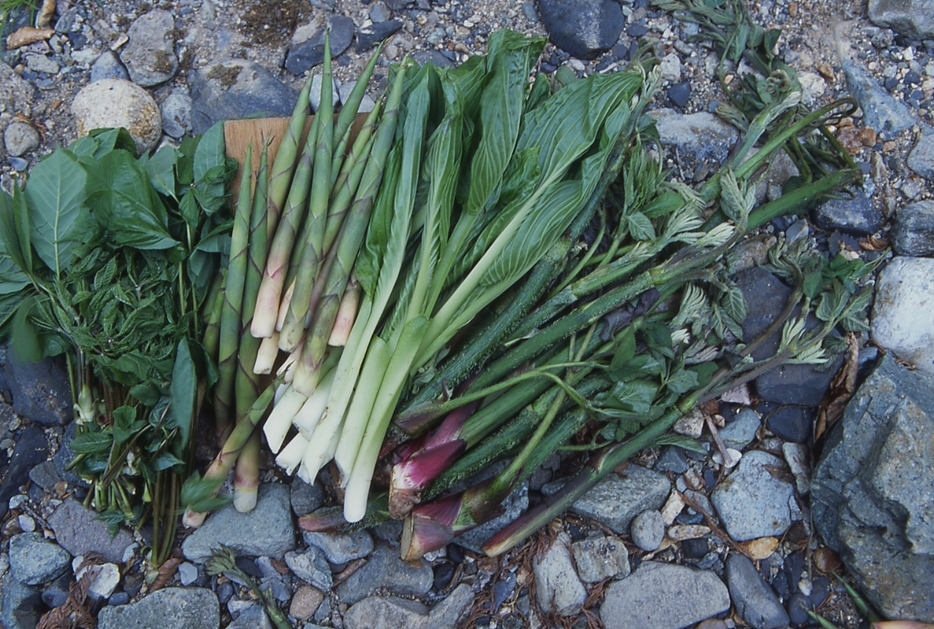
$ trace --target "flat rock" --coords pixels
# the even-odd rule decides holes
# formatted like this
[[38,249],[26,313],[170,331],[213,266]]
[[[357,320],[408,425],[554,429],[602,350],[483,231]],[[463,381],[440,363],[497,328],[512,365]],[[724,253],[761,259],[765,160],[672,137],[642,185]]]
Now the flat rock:
[[876,81],[850,59],[844,58],[842,62],[842,67],[845,74],[850,91],[857,100],[864,113],[863,124],[872,128],[886,139],[891,138],[914,125],[914,120],[904,102],[895,99]]
[[[924,200],[897,209],[892,234],[893,245],[896,252],[904,256],[929,256],[934,254],[934,201]],[[929,177],[934,180],[934,169]]]
[[726,569],[729,592],[738,613],[746,622],[756,629],[779,629],[789,626],[789,617],[775,593],[746,556],[736,553],[731,553],[727,560]]
[[898,364],[889,352],[854,395],[843,415],[828,435],[823,454],[815,469],[811,483],[811,499],[814,525],[826,544],[835,550],[858,582],[858,586],[885,617],[911,619],[934,624],[934,599],[929,595],[934,589],[934,506],[929,497],[934,480],[934,376],[920,370],[910,371]]
[[203,588],[165,588],[148,595],[138,602],[116,607],[110,606],[102,609],[98,618],[98,629],[176,629],[180,627],[187,629],[216,629],[220,626],[219,604],[216,596],[211,590]]
[[[611,474],[574,503],[570,509],[580,515],[592,518],[605,525],[618,534],[628,533],[629,525],[635,516],[648,509],[660,509],[671,490],[670,482],[666,476],[637,465],[629,465],[620,474]],[[543,487],[543,492],[548,495],[555,493],[563,486],[564,481],[557,481]]]
[[134,140],[138,153],[144,153],[155,147],[161,136],[161,114],[155,101],[144,89],[128,81],[117,79],[103,79],[86,86],[79,91],[72,103],[72,112],[75,118],[78,136],[83,136],[95,129],[102,128],[125,127]]
[[282,559],[286,552],[293,549],[295,544],[295,533],[289,505],[289,488],[279,482],[260,485],[256,507],[251,512],[239,513],[231,503],[209,517],[205,523],[182,543],[182,551],[188,560],[202,563],[211,557],[211,550],[223,543],[239,555],[256,556],[266,556]]
[[723,428],[719,430],[719,434],[725,445],[736,449],[741,450],[755,439],[756,433],[761,426],[761,417],[755,410],[747,408],[742,410]]
[[875,301],[872,312],[871,333],[874,340],[882,346],[895,352],[899,357],[912,363],[920,370],[929,373],[934,373],[934,259],[902,256],[892,259],[879,275],[876,285]]
[[561,49],[580,59],[593,59],[616,44],[625,25],[625,18],[619,3],[613,0],[540,0],[537,2],[539,14],[552,42]]
[[610,578],[621,578],[627,576],[630,572],[630,565],[628,557],[628,551],[622,541],[612,536],[602,536],[574,542],[571,548],[574,561],[580,580],[586,583],[595,583]]
[[10,498],[18,493],[19,487],[27,481],[30,470],[45,460],[48,454],[48,444],[45,434],[35,426],[27,426],[20,432],[7,469],[0,486],[0,517],[6,514]]
[[345,629],[445,629],[455,629],[460,623],[474,599],[474,595],[469,585],[461,584],[449,595],[430,610],[420,602],[396,597],[374,596],[366,598],[351,606],[343,616]]
[[[783,365],[767,372],[756,379],[756,386],[759,396],[766,401],[795,405],[810,406],[819,404],[843,359],[839,356],[829,370],[818,371],[813,365]],[[755,267],[737,273],[735,277],[736,284],[742,292],[748,307],[747,317],[742,326],[745,341],[750,342],[764,332],[784,308],[792,290],[783,284],[778,278],[763,268]],[[757,360],[764,360],[774,355],[780,343],[780,329],[758,346],[751,355]],[[809,317],[807,324],[809,328],[819,323],[816,317]],[[792,316],[798,316],[801,307],[797,306],[792,312]]]
[[374,46],[398,31],[403,27],[403,23],[398,20],[388,20],[377,23],[374,19],[374,24],[360,28],[356,33],[357,43],[354,50],[359,53]]
[[535,581],[537,601],[540,608],[547,613],[552,613],[562,616],[569,616],[578,613],[586,601],[587,592],[577,574],[570,549],[571,541],[568,535],[562,531],[544,553],[534,557],[532,567]]
[[303,537],[305,544],[315,547],[321,550],[329,563],[336,564],[343,564],[369,555],[374,549],[373,539],[367,531],[362,530],[347,534],[339,533],[304,532]]
[[269,619],[267,614],[261,605],[253,605],[242,611],[227,627],[227,629],[273,629],[273,625]]
[[730,600],[727,588],[714,572],[700,571],[688,567],[647,561],[628,577],[612,584],[607,588],[600,615],[606,629],[680,629],[730,609]]
[[38,624],[40,615],[45,612],[39,588],[19,583],[9,572],[0,582],[0,625],[8,629],[34,629]]
[[859,236],[872,234],[878,231],[882,226],[883,218],[881,211],[874,207],[864,189],[860,188],[852,199],[832,199],[823,203],[817,207],[814,212],[816,225],[822,229],[831,230],[837,229],[845,233]]
[[8,154],[12,156],[17,157],[24,155],[36,149],[39,145],[40,138],[38,133],[32,125],[25,122],[15,121],[8,125],[3,134],[4,145]]
[[[323,62],[324,54],[324,37],[325,29],[323,28],[305,41],[291,43],[285,62],[285,68],[294,75],[300,76],[313,67]],[[355,32],[355,24],[351,18],[340,15],[330,15],[325,27],[331,31],[329,41],[333,59],[341,54],[349,47]]]
[[124,552],[134,542],[132,537],[125,529],[120,529],[116,536],[112,537],[105,523],[97,519],[97,513],[84,507],[80,502],[70,498],[64,501],[55,511],[48,521],[55,534],[57,542],[74,556],[86,555],[91,552],[100,553],[106,561],[118,563],[123,561]]
[[934,127],[922,123],[921,127],[922,131],[920,138],[909,154],[906,162],[909,168],[919,175],[927,179],[934,179]]
[[73,417],[71,390],[66,367],[61,357],[44,359],[38,362],[20,362],[13,359],[6,361],[7,382],[13,397],[12,404],[14,412],[19,416],[45,426],[56,426],[68,423]]
[[[648,112],[656,121],[661,143],[671,157],[690,158],[696,161],[707,161],[719,164],[725,160],[738,138],[738,133],[735,128],[709,112],[700,112],[689,114],[682,114],[670,109],[661,108]],[[694,166],[685,165],[686,170]]]
[[934,0],[868,0],[868,15],[870,20],[878,26],[891,28],[897,32],[914,39],[929,39],[934,37]]
[[115,53],[111,51],[106,51],[98,57],[91,66],[89,82],[94,82],[105,79],[113,79],[130,80],[130,75],[126,68]]
[[9,557],[11,573],[17,580],[27,585],[38,585],[54,579],[65,573],[70,565],[71,557],[67,551],[57,544],[45,540],[42,534],[33,532],[28,532],[11,537],[9,545]]
[[291,116],[298,93],[280,81],[270,72],[258,64],[243,60],[229,60],[193,71],[188,76],[192,100],[192,131],[196,134],[203,133],[218,121],[256,116]]
[[172,78],[178,70],[179,62],[174,50],[175,34],[175,21],[171,12],[163,10],[153,10],[137,18],[128,30],[129,41],[120,54],[120,58],[125,65],[132,81],[140,86],[147,87],[155,86]]
[[186,88],[176,88],[161,105],[161,118],[163,131],[168,135],[177,139],[181,138],[191,130],[191,122],[192,100]]
[[290,501],[293,512],[298,516],[302,516],[310,513],[322,506],[324,499],[324,495],[322,487],[318,483],[310,485],[296,476],[293,480],[290,487]]
[[298,588],[290,603],[289,610],[289,615],[301,621],[308,620],[312,618],[315,612],[323,601],[325,597],[324,593],[318,589],[311,586],[306,585]]
[[765,452],[754,450],[745,454],[736,470],[718,484],[711,495],[711,500],[730,536],[737,541],[744,541],[767,536],[781,536],[792,523],[789,501],[793,495],[793,486],[784,480],[780,474],[783,464],[781,460]]
[[422,559],[412,565],[401,560],[398,548],[392,548],[380,543],[369,557],[366,564],[352,574],[335,589],[342,602],[351,605],[381,589],[385,589],[393,594],[401,596],[420,596],[426,594],[431,588],[433,581],[433,573],[430,565]]
[[309,546],[304,552],[290,551],[285,554],[285,561],[294,574],[300,579],[322,590],[328,591],[333,586],[333,579],[331,570],[327,560],[322,550],[314,546]]

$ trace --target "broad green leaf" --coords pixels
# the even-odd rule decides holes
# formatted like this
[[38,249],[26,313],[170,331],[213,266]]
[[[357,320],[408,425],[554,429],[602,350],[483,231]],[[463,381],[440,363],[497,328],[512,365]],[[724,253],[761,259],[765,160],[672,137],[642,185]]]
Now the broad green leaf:
[[677,394],[683,394],[697,387],[698,385],[698,374],[694,371],[683,369],[679,369],[667,380],[666,385],[669,390]]
[[619,372],[627,365],[628,365],[635,355],[636,344],[635,341],[635,327],[629,326],[620,333],[616,339],[617,345],[614,355],[608,370],[610,377],[619,380],[624,379]]
[[6,259],[12,264],[5,266],[0,262],[0,272],[10,273],[15,269],[19,270],[21,274],[32,270],[32,259],[29,241],[28,220],[28,213],[23,211],[25,207],[21,193],[15,188],[16,198],[12,197],[0,190],[0,259]]
[[190,190],[184,194],[179,203],[179,212],[187,225],[194,227],[198,226],[201,216],[201,209],[197,202],[194,192]]
[[118,446],[128,442],[140,430],[146,426],[145,422],[136,419],[137,413],[136,408],[125,405],[114,410],[113,415],[113,427],[112,427],[114,442]]
[[688,370],[695,372],[697,375],[698,387],[707,386],[713,375],[719,368],[715,362],[707,362],[689,367]]
[[180,471],[185,465],[183,461],[171,453],[169,452],[164,452],[157,457],[153,464],[156,471],[161,471],[175,467],[179,468]]
[[113,151],[96,161],[84,160],[88,175],[87,183],[88,201],[93,207],[98,220],[107,231],[114,244],[145,250],[165,250],[180,244],[169,235],[167,213],[159,198],[152,190],[148,176],[130,154],[123,151]]
[[57,276],[61,276],[68,268],[74,258],[76,247],[88,233],[89,216],[84,204],[87,198],[85,187],[88,178],[87,174],[73,154],[61,148],[41,161],[33,170],[25,190],[25,198],[31,224],[29,232],[33,247],[38,256]]
[[187,339],[179,341],[169,389],[171,404],[167,427],[179,429],[179,438],[183,448],[188,444],[195,416],[198,381],[197,370],[190,351]]
[[93,432],[85,432],[78,434],[69,446],[76,454],[97,454],[109,451],[113,442],[113,436],[109,432],[95,431]]
[[21,297],[15,294],[9,295],[0,294],[0,340],[6,339],[10,333],[10,328],[9,323],[17,307],[21,301]]
[[19,266],[8,256],[0,252],[0,295],[7,295],[17,293],[30,284],[29,278],[21,271]]
[[72,152],[77,158],[86,157],[92,157],[95,153],[99,145],[99,140],[93,136],[89,135],[81,138],[68,146],[68,150]]
[[178,150],[178,160],[176,166],[176,176],[180,186],[187,186],[194,182],[194,156],[201,136],[195,137],[186,137],[180,144]]
[[145,406],[152,407],[158,402],[160,395],[158,388],[152,382],[143,382],[131,388],[129,394]]
[[160,193],[177,201],[175,168],[178,161],[178,152],[170,146],[165,146],[160,149],[149,159],[145,163],[145,168],[149,176],[150,181],[154,188]]
[[197,146],[194,153],[192,174],[195,187],[194,192],[199,203],[208,215],[215,213],[227,203],[226,184],[233,173],[226,157],[223,120],[212,126],[202,137]]
[[656,238],[656,233],[654,227],[649,219],[643,214],[639,212],[635,212],[625,217],[630,234],[637,240],[644,241],[654,241]]
[[21,362],[37,362],[43,358],[42,344],[34,324],[29,320],[36,303],[36,297],[29,297],[18,305],[12,317],[10,346],[14,359]]
[[137,147],[132,137],[126,129],[122,128],[114,128],[110,129],[97,129],[90,131],[89,136],[94,137],[97,141],[98,145],[93,155],[95,159],[99,159],[105,154],[115,150],[122,150],[127,152],[135,157],[137,154]]
[[658,390],[657,383],[645,380],[635,380],[627,382],[619,383],[612,388],[611,395],[611,400],[614,405],[626,411],[637,413],[648,413]]

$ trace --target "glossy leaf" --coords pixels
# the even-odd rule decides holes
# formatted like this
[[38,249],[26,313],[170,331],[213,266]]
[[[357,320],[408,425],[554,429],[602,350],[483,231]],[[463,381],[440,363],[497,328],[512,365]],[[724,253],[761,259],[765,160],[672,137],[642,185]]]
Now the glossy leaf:
[[179,155],[176,149],[169,146],[164,146],[145,162],[145,167],[152,185],[159,193],[178,201],[176,194],[176,181],[175,170]]

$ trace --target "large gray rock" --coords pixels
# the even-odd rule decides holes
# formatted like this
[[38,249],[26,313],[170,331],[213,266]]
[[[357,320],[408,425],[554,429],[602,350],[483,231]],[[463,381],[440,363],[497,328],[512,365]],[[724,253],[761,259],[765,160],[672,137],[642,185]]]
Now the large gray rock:
[[837,551],[865,593],[884,616],[894,619],[913,619],[934,624],[934,505],[931,500],[931,489],[934,485],[934,376],[917,371],[910,371],[898,364],[891,354],[887,353],[850,402],[842,418],[829,434],[823,455],[813,474],[811,488],[813,520],[817,530],[828,546]]
[[179,62],[174,50],[175,34],[175,19],[169,11],[161,10],[153,10],[137,18],[130,27],[128,33],[129,41],[121,53],[120,57],[134,83],[146,87],[155,86],[172,78],[178,70]]
[[37,585],[44,583],[64,574],[68,568],[72,557],[60,546],[44,539],[41,533],[28,532],[11,537],[9,545],[9,556],[11,573],[19,581],[27,585]]
[[31,84],[14,72],[12,68],[5,63],[0,63],[0,113],[22,113],[28,117],[31,112],[31,107],[35,90]]
[[[934,254],[934,201],[924,200],[904,207],[897,210],[892,235],[894,249],[899,254],[905,256],[929,256]],[[930,178],[934,180],[934,172]]]
[[[628,465],[622,473],[611,474],[572,505],[570,510],[583,516],[595,519],[619,534],[628,533],[629,525],[635,516],[648,509],[659,509],[664,503],[671,489],[670,482],[666,476],[637,465]],[[560,490],[565,481],[557,481],[543,487],[543,492],[550,495]]]
[[894,99],[886,89],[849,58],[843,58],[842,65],[850,91],[857,100],[864,113],[863,124],[874,129],[885,139],[892,139],[899,133],[909,128],[914,124],[914,120],[904,102]]
[[607,588],[600,615],[606,629],[680,629],[730,609],[730,600],[727,588],[714,572],[700,571],[679,565],[650,562],[645,562],[630,576],[614,583]]
[[621,578],[629,575],[630,567],[627,548],[622,541],[612,536],[603,536],[574,542],[571,550],[580,580],[586,583],[595,583],[608,578]]
[[681,114],[671,109],[662,109],[651,110],[650,114],[656,121],[661,143],[671,157],[677,155],[682,158],[719,163],[724,161],[738,138],[738,131],[711,113],[701,112],[690,114]]
[[289,505],[289,488],[283,484],[272,483],[260,485],[256,507],[252,511],[245,513],[238,512],[232,504],[209,516],[207,522],[184,541],[181,547],[185,557],[191,561],[206,562],[211,556],[211,551],[222,543],[234,550],[238,555],[257,556],[266,556],[282,559],[286,552],[293,549],[295,544],[295,533]]
[[789,625],[789,617],[775,593],[746,556],[736,553],[730,553],[726,567],[729,592],[738,613],[744,620],[756,629],[780,629]]
[[906,36],[916,39],[928,39],[934,37],[934,0],[868,0],[868,13],[870,20],[878,26],[889,27]]
[[0,625],[8,629],[35,629],[38,623],[40,615],[44,610],[39,588],[28,586],[17,581],[9,572],[0,582]]
[[203,588],[166,588],[155,592],[143,598],[139,602],[121,606],[109,606],[101,610],[98,620],[98,629],[177,629],[183,627],[187,629],[217,629],[220,623],[219,604],[216,596],[211,590]]
[[79,91],[72,103],[72,112],[75,118],[78,136],[83,136],[95,129],[102,128],[123,127],[129,132],[135,143],[139,154],[153,149],[161,137],[161,114],[158,106],[152,97],[142,88],[131,82],[119,79],[102,79],[86,86]]
[[3,135],[4,143],[7,153],[11,156],[18,157],[30,152],[38,147],[40,142],[39,134],[31,124],[19,121],[15,121],[7,126]]
[[298,96],[296,91],[282,83],[270,72],[258,64],[243,60],[230,60],[192,71],[188,77],[192,101],[192,131],[196,134],[203,133],[218,121],[256,116],[290,116]]
[[620,4],[613,0],[538,0],[538,12],[553,44],[574,56],[581,59],[593,59],[616,44],[625,25],[625,19]]
[[915,364],[919,370],[934,374],[934,300],[934,258],[896,257],[881,272],[877,281],[875,301],[872,312],[871,334],[874,340],[882,346],[892,350],[901,358]]
[[533,559],[533,568],[538,606],[545,612],[565,616],[573,615],[580,611],[587,598],[587,592],[577,574],[570,549],[571,541],[568,535],[562,531],[547,550]]
[[874,233],[880,229],[883,219],[881,211],[874,207],[869,197],[863,189],[859,189],[852,199],[837,198],[825,202],[818,206],[814,212],[816,224],[821,228],[827,230],[836,230],[855,235],[866,235]]
[[60,505],[49,519],[49,523],[55,533],[57,542],[74,556],[85,555],[90,552],[100,553],[106,561],[116,563],[122,562],[125,551],[133,542],[132,536],[124,529],[119,530],[116,536],[111,536],[107,524],[97,519],[98,514],[86,508],[79,502],[73,499],[67,499]]
[[909,168],[919,175],[927,179],[934,179],[934,127],[921,123],[922,132],[920,138],[909,154],[906,162]]
[[395,597],[378,596],[368,597],[351,606],[343,616],[345,629],[398,629],[403,627],[407,629],[454,629],[461,626],[460,623],[474,599],[474,595],[469,585],[461,583],[451,594],[429,611],[425,605],[419,602]]
[[305,552],[290,551],[285,554],[285,560],[288,566],[297,577],[321,590],[328,591],[333,584],[333,578],[331,570],[323,551],[316,547],[310,545]]
[[[324,28],[303,41],[294,36],[285,61],[285,68],[294,75],[300,76],[313,67],[323,62],[324,54]],[[355,31],[355,24],[351,18],[340,15],[330,15],[325,26],[330,31],[329,40],[332,57],[336,58],[348,48],[353,38]]]
[[27,426],[19,434],[6,472],[0,484],[0,517],[6,514],[10,498],[19,492],[19,487],[27,481],[29,471],[47,458],[48,444],[45,434],[35,426]]
[[778,472],[785,466],[779,458],[761,451],[755,450],[744,454],[737,469],[718,485],[711,495],[711,500],[730,536],[737,541],[744,541],[767,536],[780,536],[790,527],[792,520],[789,502],[792,498],[794,489]]
[[340,533],[304,532],[303,539],[306,544],[321,550],[328,561],[333,564],[343,564],[369,555],[374,549],[373,539],[367,531],[362,530],[351,533],[345,534]]
[[61,358],[47,358],[37,362],[21,362],[11,358],[5,363],[6,378],[13,397],[12,404],[14,412],[19,416],[46,426],[56,426],[68,423],[73,415],[71,390],[67,371],[64,362]]
[[426,594],[431,588],[433,581],[433,573],[431,567],[423,559],[411,564],[401,561],[399,550],[380,544],[369,557],[366,564],[356,571],[336,588],[336,592],[342,602],[351,605],[381,589],[385,589],[393,594],[401,596],[420,596]]

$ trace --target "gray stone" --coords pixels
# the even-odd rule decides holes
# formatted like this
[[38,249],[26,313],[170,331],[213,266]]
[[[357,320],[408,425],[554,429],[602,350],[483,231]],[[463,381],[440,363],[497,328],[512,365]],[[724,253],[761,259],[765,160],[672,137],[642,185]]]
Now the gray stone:
[[[322,75],[316,74],[312,80],[312,85],[309,97],[309,102],[313,111],[317,111],[321,105]],[[335,108],[340,104],[339,83],[335,77],[332,81],[331,91],[332,107]]]
[[676,446],[665,446],[662,450],[656,462],[655,467],[656,471],[663,472],[672,472],[678,474],[686,472],[689,468],[686,455],[684,450]]
[[901,358],[915,364],[918,369],[927,373],[934,373],[934,309],[930,299],[934,292],[934,258],[896,257],[881,272],[876,284],[875,301],[872,312],[871,333],[874,340],[881,346],[892,350]]
[[73,487],[89,487],[89,482],[83,479],[72,469],[65,469],[77,454],[70,447],[77,434],[76,422],[70,422],[65,428],[59,447],[53,456],[53,461],[57,474]]
[[286,552],[293,549],[295,544],[295,533],[289,505],[289,488],[276,482],[260,485],[256,507],[252,511],[245,513],[238,512],[232,503],[211,515],[205,523],[182,543],[183,554],[188,560],[203,563],[211,557],[211,550],[224,543],[239,555],[256,556],[267,556],[282,559]]
[[916,39],[927,39],[934,38],[934,0],[868,0],[868,15],[870,20],[878,26],[888,27],[908,37]]
[[178,70],[179,62],[174,50],[175,34],[175,25],[174,18],[170,12],[163,10],[153,10],[137,18],[128,30],[129,41],[120,54],[120,58],[125,65],[133,82],[144,87],[155,86],[172,78]]
[[914,120],[904,102],[895,99],[880,85],[870,76],[850,59],[844,58],[842,62],[842,67],[845,74],[850,91],[857,100],[864,113],[863,124],[874,129],[877,133],[885,139],[891,138],[914,125]]
[[242,60],[230,60],[192,71],[188,77],[192,100],[192,131],[196,134],[203,133],[218,121],[256,116],[290,116],[297,98],[297,92],[280,81],[270,72],[258,64]]
[[934,481],[934,376],[918,371],[910,371],[898,364],[891,353],[887,353],[850,401],[843,416],[829,433],[822,457],[815,469],[811,483],[812,510],[815,527],[827,545],[837,551],[865,594],[884,616],[892,618],[910,618],[923,622],[934,623],[934,542],[934,506],[929,497]]
[[625,25],[625,21],[620,4],[613,0],[538,0],[538,10],[543,24],[549,35],[550,40],[558,47],[576,57],[582,59],[593,59],[616,44]]
[[38,624],[40,616],[44,611],[40,592],[38,588],[25,585],[17,581],[9,572],[0,583],[0,625],[8,629],[34,629]]
[[187,89],[179,88],[174,90],[166,99],[161,106],[161,116],[163,132],[172,137],[178,139],[182,137],[191,130],[191,122],[192,100]]
[[571,540],[567,534],[562,531],[543,554],[535,556],[532,565],[536,588],[537,601],[540,608],[548,613],[552,613],[562,616],[569,616],[578,613],[587,599],[587,592],[576,572],[570,549]]
[[67,601],[69,593],[70,586],[75,580],[72,574],[66,573],[51,583],[42,588],[41,596],[43,601],[48,607],[53,608],[61,606]]
[[56,484],[62,480],[55,466],[54,462],[50,461],[45,461],[29,470],[29,476],[30,480],[47,492],[51,492],[54,488]]
[[43,432],[34,426],[26,426],[19,435],[16,441],[9,465],[3,478],[0,482],[0,517],[6,514],[10,498],[17,494],[20,486],[28,480],[28,471],[46,459],[48,450],[47,440]]
[[43,54],[26,54],[26,64],[29,69],[34,72],[52,75],[58,74],[61,68],[59,64],[53,59]]
[[853,199],[832,199],[819,205],[815,211],[815,221],[819,228],[830,230],[835,230],[855,235],[866,235],[873,234],[881,228],[883,217],[881,211],[874,207],[864,188],[859,188]]
[[[842,362],[842,356],[838,356],[830,369],[819,370],[812,365],[784,365],[770,370],[756,379],[757,392],[762,399],[788,405],[812,406],[820,403],[834,375]],[[763,268],[755,267],[738,273],[734,279],[742,292],[748,307],[748,314],[742,325],[744,340],[750,342],[762,334],[785,307],[792,291],[776,277]],[[757,360],[765,360],[774,355],[779,347],[781,330],[777,330],[753,351],[752,356]],[[809,329],[821,323],[811,315],[806,323]],[[801,306],[796,306],[791,316],[798,316]]]
[[368,597],[351,606],[343,616],[345,629],[397,629],[403,627],[407,629],[455,629],[460,623],[475,598],[468,584],[460,584],[451,594],[429,611],[425,605],[419,602],[395,597],[378,596]]
[[630,572],[630,566],[628,556],[628,551],[622,541],[614,537],[608,536],[604,536],[579,541],[572,543],[572,551],[579,578],[586,583],[595,583],[610,578],[621,578],[627,576]]
[[[592,518],[605,525],[618,534],[627,534],[632,519],[641,512],[650,509],[660,509],[669,494],[671,487],[669,480],[663,475],[631,463],[622,473],[611,474],[572,505],[571,510],[583,516]],[[544,487],[543,491],[547,496],[557,492],[563,485],[565,481],[557,481]]]
[[8,154],[12,156],[18,157],[38,148],[40,140],[39,135],[33,126],[25,122],[15,121],[8,125],[3,134],[5,147]]
[[72,559],[69,553],[60,546],[47,540],[39,533],[30,532],[13,536],[10,540],[9,549],[10,570],[14,577],[19,581],[27,585],[38,585],[57,578],[66,572]]
[[94,129],[103,128],[124,127],[134,140],[138,153],[144,153],[155,147],[161,137],[161,114],[155,101],[145,90],[131,82],[118,79],[103,79],[86,86],[79,91],[72,104],[72,112],[75,118],[78,136],[84,136]]
[[648,552],[652,552],[659,548],[665,536],[665,525],[661,512],[657,510],[645,510],[634,518],[631,524],[631,533],[632,541],[642,549]]
[[180,627],[187,629],[217,629],[220,623],[219,604],[216,596],[211,590],[203,588],[165,588],[148,595],[138,602],[116,607],[106,607],[101,610],[98,620],[98,629],[176,629]]
[[242,611],[227,627],[227,629],[274,629],[262,605],[254,605]]
[[632,575],[614,583],[607,588],[600,615],[606,629],[680,629],[730,609],[730,598],[726,587],[716,574],[676,565],[645,561]]
[[79,501],[69,498],[60,505],[49,519],[49,524],[55,533],[57,542],[74,556],[86,555],[91,552],[100,553],[107,562],[122,563],[126,549],[134,543],[131,535],[126,530],[120,529],[116,536],[112,537],[105,523],[97,519],[97,513],[84,507]]
[[376,23],[381,22],[385,22],[391,18],[391,12],[388,6],[381,1],[371,3],[368,15],[372,21]]
[[422,559],[414,564],[403,562],[400,557],[398,548],[395,549],[380,543],[369,557],[366,564],[352,574],[336,588],[336,592],[342,602],[351,605],[365,598],[380,589],[384,589],[393,594],[401,596],[420,596],[426,594],[431,588],[433,581],[433,573],[429,564]]
[[[340,103],[346,103],[349,98],[352,91],[356,85],[358,81],[347,81],[349,82],[341,83],[338,87]],[[368,113],[372,111],[375,105],[375,101],[367,94],[365,92],[358,108],[358,113]]]
[[188,562],[182,562],[178,567],[178,572],[180,583],[184,586],[189,586],[197,580],[198,576],[198,569],[195,565]]
[[752,409],[746,408],[737,413],[731,422],[727,423],[725,427],[719,430],[719,434],[725,445],[736,449],[741,450],[754,440],[757,432],[761,425],[761,418],[757,412]]
[[31,84],[15,73],[11,67],[5,63],[0,63],[0,113],[20,113],[29,116],[31,112],[31,106],[35,90]]
[[[293,42],[289,49],[285,62],[285,68],[294,75],[300,76],[313,67],[323,62],[324,54],[324,29],[322,29],[309,39],[301,42]],[[340,15],[332,15],[328,18],[326,27],[330,29],[330,43],[332,58],[336,58],[348,48],[353,38],[355,31],[355,25],[351,18]]]
[[[688,158],[697,161],[724,162],[738,137],[738,131],[711,113],[701,112],[690,114],[680,114],[673,110],[661,108],[650,112],[651,116],[656,119],[661,145],[667,149],[669,157]],[[684,161],[685,171],[693,170],[694,166]]]
[[401,29],[404,24],[398,20],[386,20],[388,21],[378,22],[371,25],[358,29],[356,36],[357,40],[355,51],[359,53],[368,49],[392,35]]
[[309,546],[305,552],[291,551],[285,554],[285,560],[290,569],[299,579],[312,585],[321,590],[327,591],[331,589],[333,582],[332,572],[323,551],[315,546]]
[[120,61],[116,54],[111,51],[106,51],[97,58],[92,65],[90,71],[90,78],[89,82],[94,82],[105,79],[114,79],[129,80],[130,76],[126,68]]
[[727,581],[730,595],[739,615],[755,629],[779,629],[789,625],[789,617],[772,588],[766,582],[747,557],[737,553],[731,553],[726,562]]
[[369,555],[374,549],[373,539],[367,531],[362,530],[347,534],[339,533],[303,532],[303,539],[305,544],[320,549],[330,564],[343,564]]
[[[893,245],[896,252],[904,256],[931,256],[934,252],[934,201],[928,200],[923,200],[896,210],[896,214],[892,234]],[[930,179],[934,179],[933,173]]]
[[714,489],[711,499],[727,531],[734,540],[743,541],[768,536],[780,536],[788,529],[792,521],[789,503],[794,491],[793,486],[774,471],[784,468],[781,460],[765,452],[754,450],[745,454],[736,469]]
[[906,162],[909,168],[919,175],[927,179],[934,179],[934,127],[921,123],[922,132],[920,138],[909,154]]
[[69,381],[64,362],[59,357],[44,359],[38,362],[20,362],[12,359],[6,362],[7,381],[12,393],[12,404],[14,412],[19,416],[45,426],[63,425],[72,419],[72,401]]
[[316,510],[322,506],[324,499],[324,494],[320,485],[316,484],[310,485],[296,476],[292,482],[290,489],[290,501],[293,512],[298,516],[303,516]]

